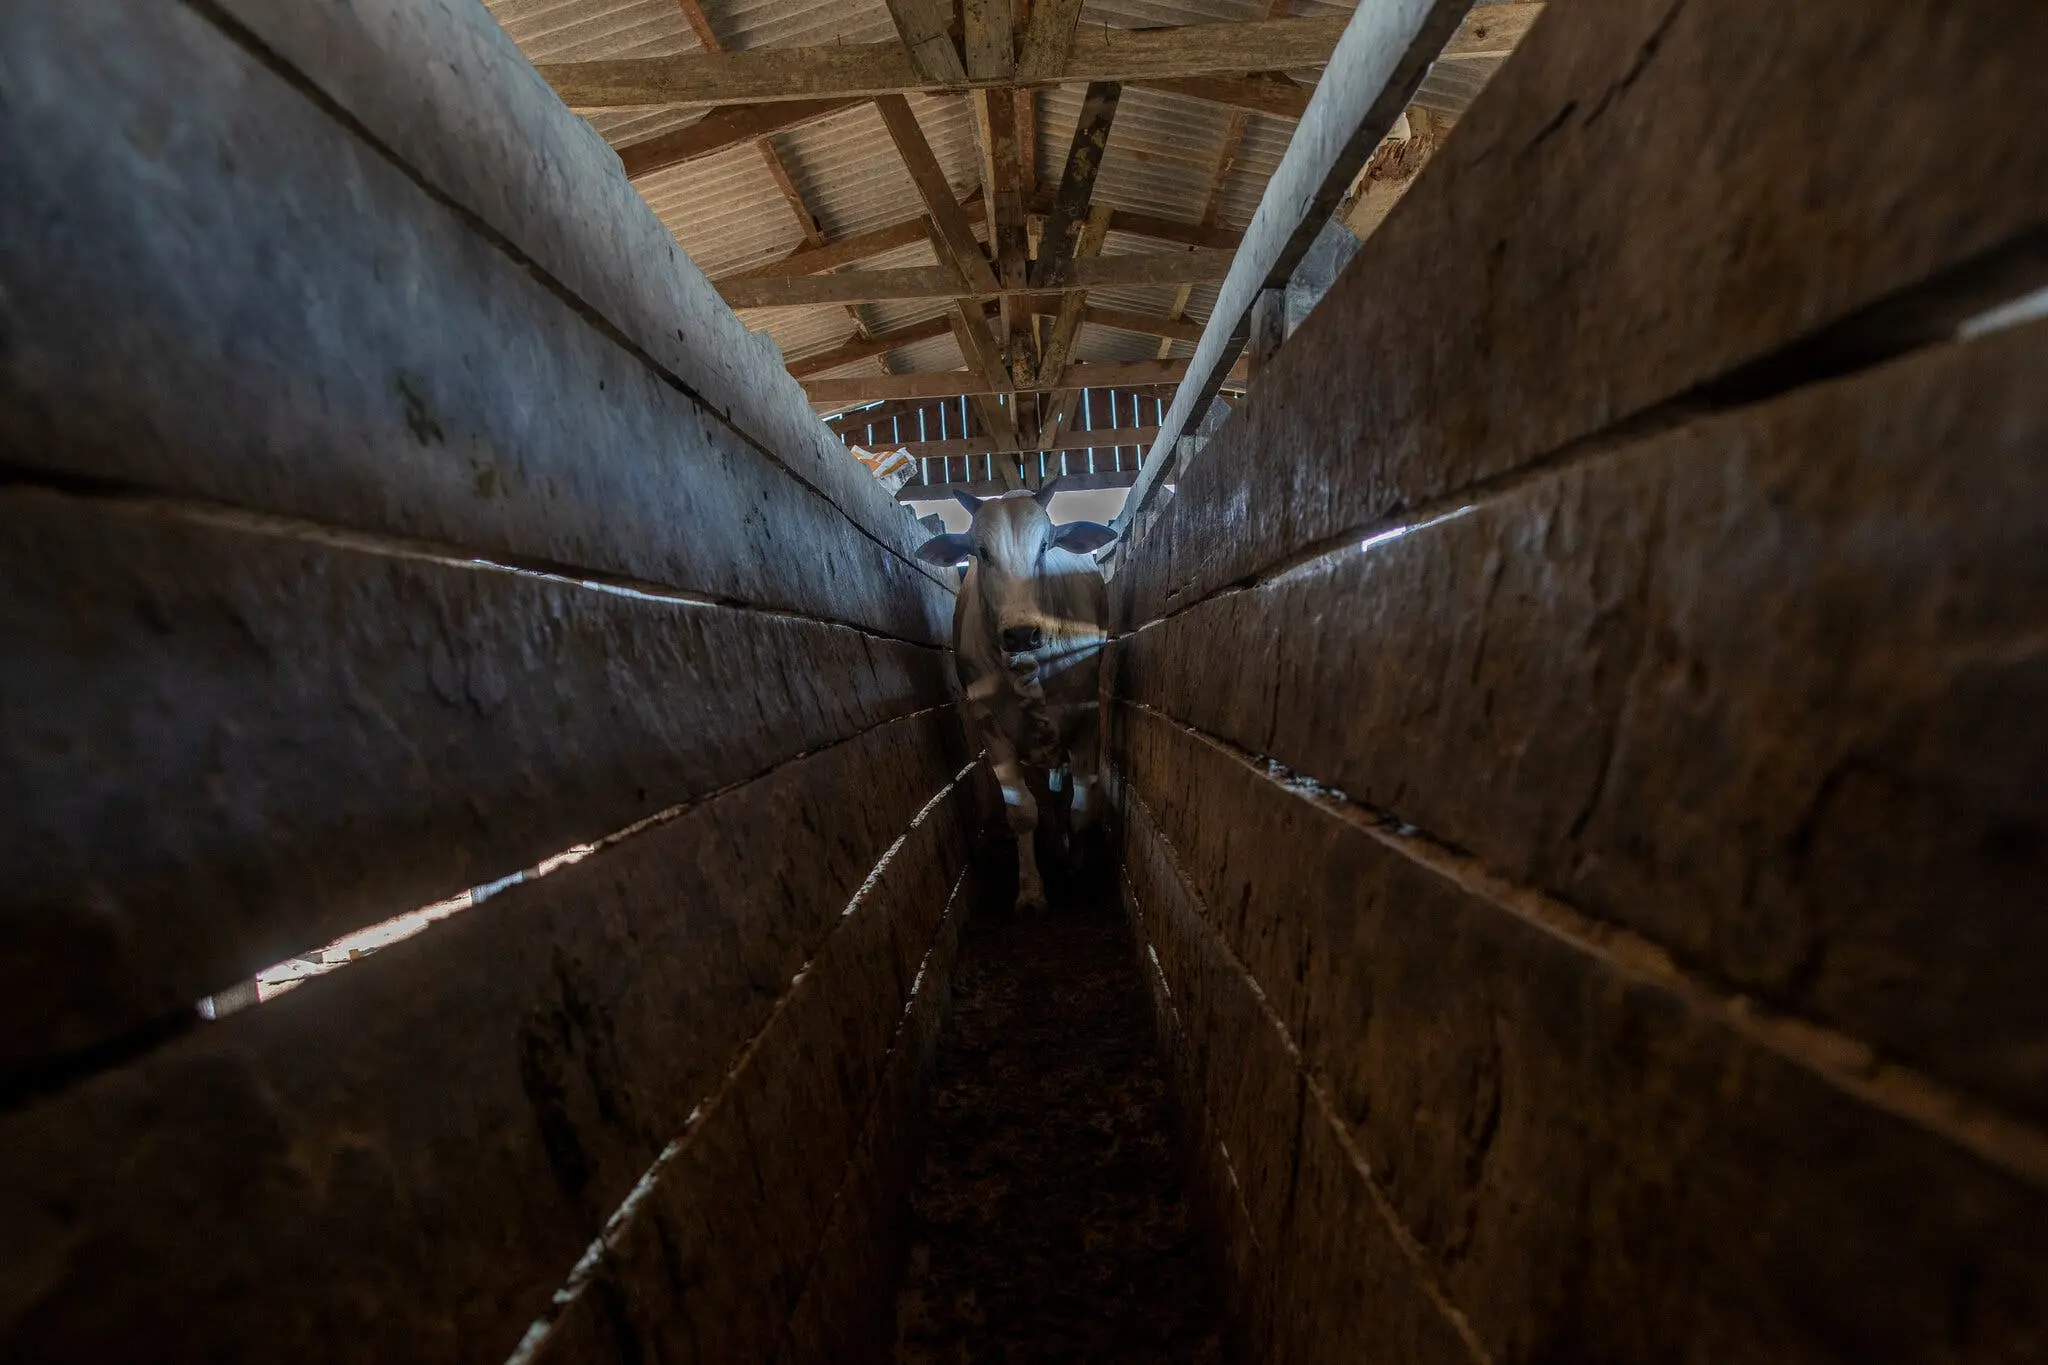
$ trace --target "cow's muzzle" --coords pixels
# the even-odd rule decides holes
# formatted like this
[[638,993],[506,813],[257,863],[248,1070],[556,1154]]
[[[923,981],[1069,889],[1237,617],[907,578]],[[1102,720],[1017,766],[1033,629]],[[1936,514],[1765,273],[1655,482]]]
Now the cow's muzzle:
[[1002,646],[1005,652],[1012,655],[1030,652],[1039,648],[1043,642],[1043,633],[1039,627],[1031,625],[1006,628],[1001,633]]

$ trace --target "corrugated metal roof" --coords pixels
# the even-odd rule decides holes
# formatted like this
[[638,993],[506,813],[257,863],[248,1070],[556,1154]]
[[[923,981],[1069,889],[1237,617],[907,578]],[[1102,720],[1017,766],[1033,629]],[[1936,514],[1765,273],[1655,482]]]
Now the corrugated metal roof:
[[[717,279],[770,262],[805,244],[804,232],[756,146],[750,143],[642,178],[635,185],[702,270]],[[1193,223],[1209,200],[1233,111],[1205,101],[1132,87],[1122,97],[1096,189],[1098,202]],[[873,105],[865,104],[768,140],[827,241],[834,241],[918,217],[922,203]],[[484,0],[495,17],[535,62],[654,56],[697,51],[700,43],[677,0]],[[892,41],[896,33],[883,0],[701,0],[707,20],[725,50]],[[829,352],[866,330],[881,334],[943,314],[950,301],[923,300],[758,310],[747,317],[793,360]],[[1294,131],[1293,121],[1250,113],[1218,199],[1218,223],[1240,229],[1247,224]],[[1269,0],[1087,0],[1081,24],[1131,28],[1255,19],[1274,11]],[[980,155],[971,104],[966,98],[911,96],[911,104],[957,197],[980,184]],[[1058,182],[1085,93],[1078,85],[1038,92],[1033,160],[1040,190],[1048,193]],[[838,368],[835,376],[952,370],[965,365],[953,337],[945,334]],[[1454,116],[1470,104],[1500,61],[1443,62],[1429,74],[1417,103]],[[594,110],[589,122],[616,147],[694,123],[701,111],[673,109]],[[1075,358],[1088,362],[1152,358],[1161,350],[1156,338],[1090,325],[1076,341]],[[1093,291],[1091,303],[1158,316],[1172,312],[1179,290],[1163,286]],[[850,269],[883,269],[934,264],[930,246],[919,243],[859,262]],[[1303,16],[1347,14],[1356,0],[1294,0],[1276,12]],[[1210,283],[1190,290],[1184,317],[1206,320],[1218,290]],[[1113,232],[1103,250],[1108,254],[1157,249],[1156,244]],[[1185,359],[1193,346],[1176,341],[1168,355]]]

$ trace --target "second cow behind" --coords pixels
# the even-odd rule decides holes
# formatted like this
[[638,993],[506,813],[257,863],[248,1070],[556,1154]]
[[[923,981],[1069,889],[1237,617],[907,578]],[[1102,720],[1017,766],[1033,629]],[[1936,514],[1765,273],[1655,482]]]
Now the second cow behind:
[[974,517],[966,533],[936,535],[919,549],[920,559],[939,565],[967,564],[954,613],[954,653],[969,719],[1001,786],[1008,822],[1018,841],[1018,908],[1033,908],[1045,902],[1034,842],[1039,811],[1024,769],[1043,769],[1052,792],[1070,793],[1073,832],[1085,834],[1099,817],[1100,737],[1098,698],[1101,655],[1107,628],[1106,586],[1091,554],[1115,538],[1112,529],[1089,521],[1056,526],[1047,513],[1053,487],[1034,492],[1020,491],[985,500],[963,493],[955,495]]

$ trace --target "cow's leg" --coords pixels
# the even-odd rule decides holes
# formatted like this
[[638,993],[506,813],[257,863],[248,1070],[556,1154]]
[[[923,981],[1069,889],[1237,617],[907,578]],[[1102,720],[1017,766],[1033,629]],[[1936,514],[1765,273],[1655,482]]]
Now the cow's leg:
[[1035,834],[1038,816],[1037,806],[1013,747],[1005,740],[992,740],[987,744],[991,766],[1000,785],[1007,820],[1017,843],[1019,865],[1016,906],[1021,912],[1043,907],[1046,899],[1036,859]]
[[1071,828],[1078,844],[1081,836],[1093,831],[1100,817],[1100,743],[1099,720],[1095,707],[1090,707],[1085,717],[1074,724],[1067,748],[1072,784],[1070,803],[1072,815]]

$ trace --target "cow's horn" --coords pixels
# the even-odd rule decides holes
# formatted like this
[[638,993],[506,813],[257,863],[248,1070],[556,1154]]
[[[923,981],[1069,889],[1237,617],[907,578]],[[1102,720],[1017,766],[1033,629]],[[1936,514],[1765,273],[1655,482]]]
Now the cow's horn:
[[1057,488],[1060,479],[1055,478],[1045,482],[1039,489],[1034,491],[1033,496],[1041,508],[1048,508]]
[[972,514],[976,512],[982,504],[983,500],[963,490],[955,489],[954,494],[957,501]]

